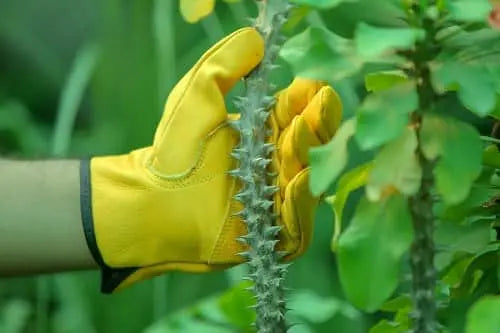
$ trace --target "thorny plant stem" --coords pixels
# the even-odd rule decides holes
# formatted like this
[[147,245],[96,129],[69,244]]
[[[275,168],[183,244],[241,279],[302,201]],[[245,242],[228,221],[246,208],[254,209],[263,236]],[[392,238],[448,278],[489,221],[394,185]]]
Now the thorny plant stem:
[[289,10],[288,0],[259,0],[259,16],[256,22],[256,28],[263,36],[265,43],[265,53],[262,62],[245,80],[245,94],[234,102],[241,112],[241,118],[232,124],[240,133],[240,142],[232,154],[239,162],[239,167],[230,173],[240,180],[242,189],[234,198],[242,203],[244,208],[240,213],[247,226],[248,234],[238,239],[249,248],[241,254],[249,263],[249,278],[253,283],[252,289],[256,299],[256,320],[255,325],[259,333],[277,333],[286,332],[284,279],[288,266],[279,262],[284,255],[275,249],[280,228],[273,223],[275,219],[272,210],[274,193],[279,189],[271,184],[273,177],[268,168],[271,160],[269,156],[274,149],[274,145],[266,142],[271,133],[267,125],[268,111],[274,101],[270,93],[269,74],[276,65],[273,64],[278,53],[281,40],[280,31]]
[[437,51],[435,47],[435,33],[434,22],[424,16],[416,5],[415,11],[420,27],[426,31],[426,39],[418,44],[411,58],[414,70],[414,77],[417,84],[417,90],[419,98],[419,109],[413,114],[419,140],[419,145],[416,152],[423,171],[421,185],[417,194],[410,198],[409,203],[413,221],[414,233],[414,239],[411,249],[410,263],[412,275],[412,293],[414,308],[412,315],[413,333],[432,333],[437,332],[435,289],[436,285],[436,272],[434,264],[435,245],[433,239],[435,217],[433,211],[433,204],[432,189],[434,181],[433,170],[433,163],[427,159],[422,152],[419,129],[421,125],[423,114],[433,108],[436,96],[431,84],[430,73],[428,62],[433,59]]

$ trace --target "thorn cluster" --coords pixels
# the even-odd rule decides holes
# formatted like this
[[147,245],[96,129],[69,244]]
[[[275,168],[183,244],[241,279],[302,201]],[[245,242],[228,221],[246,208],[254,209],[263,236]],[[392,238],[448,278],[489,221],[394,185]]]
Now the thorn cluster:
[[241,113],[240,120],[232,121],[230,125],[240,132],[240,141],[237,147],[233,150],[232,155],[239,163],[237,169],[230,171],[231,175],[239,179],[242,189],[234,198],[243,204],[244,209],[237,214],[246,222],[248,234],[237,239],[247,246],[247,251],[239,254],[249,263],[249,273],[246,279],[254,282],[250,288],[256,299],[255,309],[257,314],[255,325],[259,333],[273,333],[286,332],[285,311],[284,279],[288,266],[279,262],[286,254],[275,249],[280,229],[275,222],[275,217],[272,211],[273,195],[278,191],[278,187],[272,185],[274,176],[269,169],[271,161],[270,155],[276,147],[267,141],[271,132],[267,125],[269,110],[275,102],[270,92],[274,89],[268,82],[269,73],[277,67],[274,63],[283,40],[279,33],[285,21],[290,7],[287,0],[268,0],[259,2],[259,16],[256,21],[256,27],[265,39],[265,53],[262,62],[245,80],[245,95],[237,98],[234,103]]

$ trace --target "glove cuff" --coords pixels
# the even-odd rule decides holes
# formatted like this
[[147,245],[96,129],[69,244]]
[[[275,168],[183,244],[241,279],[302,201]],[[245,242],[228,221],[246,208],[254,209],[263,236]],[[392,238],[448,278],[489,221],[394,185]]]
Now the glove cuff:
[[126,278],[139,269],[138,267],[116,268],[112,268],[105,263],[98,247],[95,234],[92,210],[92,199],[90,159],[82,159],[80,163],[80,203],[81,217],[87,245],[96,263],[100,266],[101,274],[101,292],[107,294],[112,293]]

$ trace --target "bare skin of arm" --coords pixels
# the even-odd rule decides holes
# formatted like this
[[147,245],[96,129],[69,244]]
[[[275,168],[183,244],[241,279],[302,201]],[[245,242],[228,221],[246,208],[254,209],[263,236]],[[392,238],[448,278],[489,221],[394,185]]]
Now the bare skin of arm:
[[12,276],[73,270],[94,269],[98,268],[87,247],[81,221],[79,193],[80,184],[79,177],[79,161],[73,160],[33,161],[22,161],[0,160],[0,276]]

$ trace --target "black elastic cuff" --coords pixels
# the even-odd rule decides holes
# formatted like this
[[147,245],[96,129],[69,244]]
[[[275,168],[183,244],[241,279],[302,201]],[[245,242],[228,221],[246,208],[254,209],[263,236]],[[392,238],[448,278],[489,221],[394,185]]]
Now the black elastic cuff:
[[137,267],[113,269],[106,264],[103,259],[98,247],[95,235],[94,224],[92,212],[91,176],[90,169],[90,159],[82,159],[80,165],[80,205],[82,222],[87,245],[95,261],[101,268],[101,292],[108,294],[112,292],[121,282],[138,269]]

